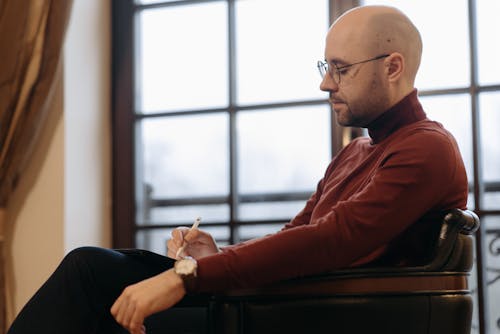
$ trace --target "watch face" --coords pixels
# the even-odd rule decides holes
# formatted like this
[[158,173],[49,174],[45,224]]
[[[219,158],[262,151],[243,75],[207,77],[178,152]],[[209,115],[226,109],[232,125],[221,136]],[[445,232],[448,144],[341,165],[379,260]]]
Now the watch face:
[[196,260],[188,258],[184,259],[178,260],[175,264],[175,272],[180,275],[190,275],[195,274],[197,266]]

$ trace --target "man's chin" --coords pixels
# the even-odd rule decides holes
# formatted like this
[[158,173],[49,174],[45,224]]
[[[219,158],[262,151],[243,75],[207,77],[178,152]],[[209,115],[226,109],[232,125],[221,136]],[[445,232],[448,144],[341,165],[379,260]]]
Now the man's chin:
[[348,127],[353,125],[351,120],[347,118],[338,117],[338,113],[336,119],[338,124],[341,126]]
[[345,127],[349,127],[352,126],[351,122],[350,122],[337,118],[337,121],[338,125]]
[[347,111],[344,104],[344,108],[335,108],[334,106],[334,109],[336,116],[337,123],[342,126],[351,126],[352,124],[352,120],[348,111],[348,109]]

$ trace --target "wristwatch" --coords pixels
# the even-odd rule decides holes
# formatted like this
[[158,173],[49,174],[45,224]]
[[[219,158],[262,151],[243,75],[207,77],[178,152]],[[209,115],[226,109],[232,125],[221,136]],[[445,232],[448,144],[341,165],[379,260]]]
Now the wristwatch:
[[193,290],[195,286],[197,274],[197,262],[193,257],[187,256],[176,261],[174,265],[174,272],[180,276],[183,281],[186,291],[188,292]]

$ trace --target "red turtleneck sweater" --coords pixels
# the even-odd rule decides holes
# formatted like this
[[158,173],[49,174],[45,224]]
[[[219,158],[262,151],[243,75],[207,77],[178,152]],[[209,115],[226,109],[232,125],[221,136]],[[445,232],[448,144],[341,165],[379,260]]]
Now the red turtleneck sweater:
[[224,248],[222,252],[199,260],[196,292],[212,292],[235,288],[253,287],[285,279],[331,271],[336,269],[373,263],[395,265],[424,262],[429,242],[437,231],[437,221],[432,219],[432,215],[449,208],[465,208],[467,197],[467,181],[464,165],[455,140],[439,123],[428,120],[418,100],[416,89],[368,126],[370,138],[365,137],[355,139],[332,160],[315,192],[307,202],[304,209],[278,233]]

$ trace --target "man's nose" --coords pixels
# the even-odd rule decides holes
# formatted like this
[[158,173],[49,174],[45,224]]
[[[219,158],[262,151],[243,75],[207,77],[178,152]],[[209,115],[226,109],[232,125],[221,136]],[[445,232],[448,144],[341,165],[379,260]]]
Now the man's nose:
[[334,91],[338,91],[338,85],[333,79],[329,73],[325,74],[322,81],[320,85],[320,89],[323,91],[327,92]]

